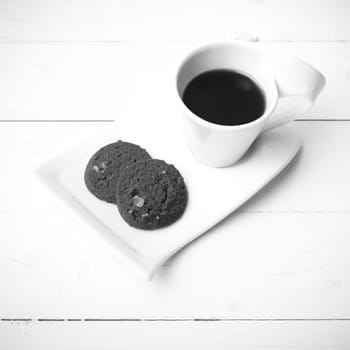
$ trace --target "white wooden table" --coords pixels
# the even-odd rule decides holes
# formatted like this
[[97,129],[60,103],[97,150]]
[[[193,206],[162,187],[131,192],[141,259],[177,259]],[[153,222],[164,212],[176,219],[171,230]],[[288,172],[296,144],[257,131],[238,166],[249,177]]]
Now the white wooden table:
[[[297,0],[165,1],[157,0],[83,1],[5,0],[0,2],[0,139],[1,152],[0,191],[0,349],[198,349],[350,349],[350,2],[346,0]],[[233,39],[250,40],[303,58],[325,73],[328,84],[314,108],[289,126],[302,135],[302,151],[282,174],[230,217],[169,261],[151,283],[146,283],[122,264],[103,246],[86,236],[85,230],[62,211],[33,180],[32,169],[41,162],[112,124],[135,123],[146,128],[153,102],[147,98],[135,100],[134,80],[138,80],[137,90],[166,88],[171,81],[174,68],[184,52],[200,42]],[[145,105],[145,115],[134,114],[135,104]]]

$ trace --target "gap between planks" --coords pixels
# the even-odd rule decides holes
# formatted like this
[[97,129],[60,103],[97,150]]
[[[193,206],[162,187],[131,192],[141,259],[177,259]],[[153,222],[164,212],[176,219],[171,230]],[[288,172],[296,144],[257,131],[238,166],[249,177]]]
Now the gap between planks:
[[[50,122],[57,123],[69,122],[76,123],[111,123],[116,121],[113,119],[104,119],[98,120],[88,119],[84,120],[76,119],[40,119],[0,119],[0,123],[24,123],[28,122],[37,123],[52,123]],[[330,119],[330,118],[326,119],[314,118],[302,118],[294,120],[294,122],[350,122],[350,118],[346,119],[334,118]]]
[[313,322],[317,321],[322,322],[337,321],[335,322],[344,321],[349,322],[350,318],[1,318],[0,320],[3,322],[303,322],[308,321]]
[[112,119],[104,119],[98,120],[88,119],[84,120],[76,119],[31,119],[12,119],[14,120],[8,119],[2,119],[4,120],[0,120],[0,122],[9,123],[31,122],[35,123],[40,122],[38,123],[42,122],[46,123],[47,122],[77,122],[77,123],[81,122],[88,123],[93,122],[91,123],[100,122],[105,122],[109,123],[110,122],[114,122],[114,120]]
[[[184,44],[203,42],[206,40],[154,40],[150,40],[85,40],[0,40],[0,45],[3,44],[136,44],[143,43],[172,44]],[[253,42],[266,43],[288,43],[286,44],[295,43],[350,43],[350,39],[327,40],[317,39],[304,39],[296,40],[282,39],[266,40],[262,40],[257,36],[253,36],[248,39],[242,39],[236,38],[231,40],[237,40]]]

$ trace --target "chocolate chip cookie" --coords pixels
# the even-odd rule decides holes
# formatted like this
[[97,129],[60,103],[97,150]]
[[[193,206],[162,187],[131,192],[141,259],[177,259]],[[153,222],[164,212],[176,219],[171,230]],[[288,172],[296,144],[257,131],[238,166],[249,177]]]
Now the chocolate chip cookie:
[[94,154],[89,161],[86,168],[84,177],[85,183],[89,191],[98,198],[110,203],[116,203],[116,184],[122,170],[126,166],[141,160],[150,159],[150,155],[142,148],[137,145],[119,140],[117,142],[106,145]]
[[186,186],[183,178],[179,171],[173,166],[161,160],[151,159],[147,159],[130,164],[124,167],[117,182],[116,192],[117,204],[120,214],[129,225],[138,228],[150,230],[168,226],[180,218],[186,208],[188,197]]

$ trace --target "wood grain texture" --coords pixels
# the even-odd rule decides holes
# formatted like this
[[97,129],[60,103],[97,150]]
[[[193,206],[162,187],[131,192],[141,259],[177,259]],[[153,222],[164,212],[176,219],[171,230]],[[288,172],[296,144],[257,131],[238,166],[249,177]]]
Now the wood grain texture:
[[[176,68],[183,56],[200,44],[130,44],[108,43],[70,44],[65,43],[35,44],[0,44],[0,73],[2,77],[0,84],[0,93],[2,97],[0,108],[0,120],[34,120],[38,119],[49,120],[87,120],[119,120],[135,115],[157,113],[175,113],[177,108],[174,102],[174,80]],[[314,107],[301,118],[317,119],[348,119],[350,115],[350,107],[348,103],[348,93],[350,86],[350,43],[268,43],[267,46],[292,55],[298,56],[318,68],[327,77],[327,86]],[[158,91],[163,92],[160,100]]]
[[[1,182],[16,186],[1,186],[0,221],[6,229],[0,236],[0,310],[5,317],[64,318],[72,317],[85,318],[274,318],[350,318],[350,273],[349,262],[350,192],[345,185],[349,177],[349,139],[350,125],[345,122],[296,122],[290,127],[303,135],[303,150],[294,162],[274,181],[265,189],[209,233],[181,252],[166,264],[152,283],[146,284],[119,262],[95,235],[89,233],[69,217],[35,184],[30,176],[31,168],[60,150],[61,139],[67,148],[89,134],[98,131],[98,123],[2,123],[0,140],[3,148],[9,150],[3,159],[13,165],[4,169],[0,176]],[[13,143],[13,137],[22,142]]]
[[0,326],[0,336],[3,349],[10,350],[23,350],[29,347],[37,349],[48,348],[55,350],[81,350],[94,350],[101,347],[105,350],[124,349],[199,349],[226,349],[249,350],[257,349],[266,350],[276,349],[303,350],[329,349],[342,350],[349,349],[350,339],[350,327],[349,322],[236,322],[96,322],[50,322],[29,323],[15,322],[7,323]]
[[53,1],[37,0],[31,1],[15,0],[13,1],[2,1],[0,5],[0,40],[6,41],[162,41],[223,40],[237,39],[290,41],[301,40],[326,40],[337,41],[350,39],[350,28],[348,24],[349,2],[345,0],[297,0],[289,1],[269,0],[221,0],[214,2],[206,0],[189,0],[168,1],[154,0],[145,2],[139,0],[125,1],[119,0],[85,1],[73,0]]
[[[349,94],[350,74],[350,28],[348,18],[350,3],[346,0],[221,0],[214,2],[204,0],[152,1],[129,0],[73,1],[14,0],[0,2],[0,142],[2,161],[0,176],[0,347],[5,350],[36,349],[156,348],[249,349],[350,349],[350,264],[350,198],[349,181],[350,123],[338,120],[350,120]],[[176,118],[172,100],[165,99],[155,107],[152,92],[162,88],[170,96],[172,74],[181,57],[195,46],[203,42],[234,39],[249,40],[301,57],[323,72],[329,82],[315,107],[301,118],[313,120],[333,120],[333,122],[297,122],[289,126],[303,136],[303,148],[291,165],[274,181],[245,205],[210,232],[168,261],[152,283],[146,284],[120,263],[100,241],[67,216],[34,182],[31,172],[35,165],[106,127],[117,127],[124,130],[133,124],[146,131],[154,115]],[[114,123],[85,123],[84,120],[115,120]],[[96,321],[102,318],[114,318],[114,322]],[[13,318],[23,318],[29,321],[9,321]],[[57,121],[61,123],[43,122],[39,120]],[[29,124],[23,120],[40,121]]]
[[164,318],[244,318],[311,318],[350,318],[349,294],[350,290],[349,249],[348,228],[350,224],[349,215],[339,214],[326,215],[322,214],[256,214],[244,213],[233,215],[215,229],[179,253],[162,268],[151,283],[146,283],[119,261],[108,248],[96,236],[85,230],[63,214],[53,213],[0,214],[1,223],[9,228],[1,237],[0,305],[1,317],[10,318]]

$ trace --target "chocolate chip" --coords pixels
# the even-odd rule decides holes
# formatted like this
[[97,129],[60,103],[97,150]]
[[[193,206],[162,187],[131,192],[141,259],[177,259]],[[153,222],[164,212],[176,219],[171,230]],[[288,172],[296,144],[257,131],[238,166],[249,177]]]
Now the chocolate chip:
[[136,195],[132,198],[132,200],[134,205],[139,208],[143,207],[144,203],[144,198],[140,197]]

